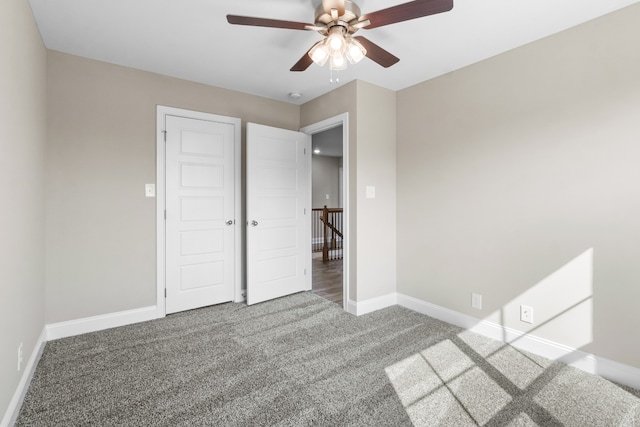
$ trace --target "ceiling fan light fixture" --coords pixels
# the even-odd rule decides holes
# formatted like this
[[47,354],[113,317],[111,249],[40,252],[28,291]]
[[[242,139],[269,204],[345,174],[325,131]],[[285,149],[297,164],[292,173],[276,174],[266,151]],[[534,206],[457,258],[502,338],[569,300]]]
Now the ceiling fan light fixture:
[[309,55],[313,62],[320,66],[324,65],[329,57],[329,50],[325,43],[325,40],[322,40],[314,45],[310,51],[309,50]]
[[352,37],[360,29],[371,29],[450,11],[453,7],[454,0],[413,0],[363,15],[354,0],[315,0],[315,3],[322,2],[315,9],[315,19],[313,24],[300,22],[235,15],[227,15],[227,20],[230,24],[311,31],[316,31],[325,38],[306,53],[290,70],[295,72],[304,71],[313,63],[323,66],[330,57],[331,70],[345,69],[347,60],[354,65],[366,56],[383,67],[387,68],[397,63],[400,59],[364,37]]
[[367,51],[361,43],[351,37],[347,40],[346,55],[347,58],[351,64],[355,64],[362,60],[366,55]]
[[332,52],[340,52],[344,49],[346,42],[343,34],[344,30],[342,26],[335,26],[330,29],[329,34],[326,39],[326,43]]
[[330,60],[330,69],[335,71],[339,70],[343,70],[347,68],[347,61],[344,55],[340,52],[341,53],[335,53],[331,55]]

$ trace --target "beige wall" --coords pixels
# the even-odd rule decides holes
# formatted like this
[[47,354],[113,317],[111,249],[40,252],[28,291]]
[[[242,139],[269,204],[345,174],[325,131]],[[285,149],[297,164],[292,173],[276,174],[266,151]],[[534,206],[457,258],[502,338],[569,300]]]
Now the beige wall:
[[[357,132],[358,138],[357,161],[357,234],[359,250],[357,256],[358,282],[358,302],[396,292],[396,130],[396,96],[395,92],[358,80],[357,103]],[[365,190],[367,186],[375,187],[375,198],[366,198]]]
[[[46,53],[27,1],[1,1],[0,6],[0,128],[2,132],[0,139],[0,195],[2,202],[0,215],[0,421],[3,417],[44,325],[44,184],[44,165],[46,134]],[[17,348],[23,342],[23,359],[21,371],[17,371]]]
[[[330,208],[339,208],[339,169],[342,165],[342,158],[326,156],[314,155],[312,158],[312,208],[321,208],[326,206]],[[327,199],[327,194],[330,197]]]
[[[635,5],[600,19],[398,93],[398,292],[478,317],[484,318],[640,368],[637,309],[640,298],[640,164],[640,48],[640,5]],[[534,326],[519,321],[519,304],[534,306]],[[469,308],[471,292],[484,294],[484,308],[480,311]]]
[[47,229],[46,322],[50,323],[154,305],[156,292],[155,199],[144,197],[144,183],[155,183],[156,105],[163,105],[241,118],[244,125],[247,121],[295,130],[299,128],[299,106],[171,78],[51,51],[48,55],[48,114],[49,150],[47,178]]
[[[46,321],[50,323],[155,305],[155,199],[144,198],[144,184],[155,181],[155,108],[157,104],[238,117],[245,123],[249,121],[290,129],[295,129],[346,112],[350,113],[351,232],[371,245],[358,255],[355,235],[351,236],[352,300],[359,301],[395,292],[395,228],[379,226],[395,223],[395,93],[363,82],[354,82],[306,104],[302,107],[126,68],[57,52],[49,51],[48,56],[48,114],[49,150],[47,178],[47,226]],[[365,184],[376,186],[377,199],[364,199]],[[358,148],[357,140],[362,135],[367,144]],[[355,279],[359,273],[366,279],[358,285]],[[361,213],[355,206],[367,206]]]

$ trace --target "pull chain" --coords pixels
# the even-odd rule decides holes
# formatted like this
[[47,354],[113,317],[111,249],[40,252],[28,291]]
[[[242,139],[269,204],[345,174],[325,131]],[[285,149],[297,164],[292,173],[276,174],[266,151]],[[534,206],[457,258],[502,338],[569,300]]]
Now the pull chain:
[[333,84],[334,82],[337,84],[341,83],[340,82],[338,75],[338,71],[336,71],[336,77],[334,81],[333,75],[333,71],[330,67],[330,84]]

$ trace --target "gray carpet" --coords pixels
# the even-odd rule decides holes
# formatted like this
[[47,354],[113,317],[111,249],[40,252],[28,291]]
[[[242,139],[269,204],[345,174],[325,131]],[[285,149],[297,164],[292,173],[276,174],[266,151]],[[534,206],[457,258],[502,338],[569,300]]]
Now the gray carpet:
[[349,316],[340,307],[313,294],[302,293],[249,307],[231,303],[172,315],[154,321],[48,342],[38,365],[16,425],[21,426],[301,426],[477,426],[640,426],[640,398],[608,381],[516,349],[400,307],[392,307],[360,317]]

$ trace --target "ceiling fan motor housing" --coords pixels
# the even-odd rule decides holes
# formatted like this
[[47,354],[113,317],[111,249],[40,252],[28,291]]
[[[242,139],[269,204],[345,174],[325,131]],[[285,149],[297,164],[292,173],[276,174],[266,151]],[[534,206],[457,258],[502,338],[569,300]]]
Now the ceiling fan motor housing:
[[344,13],[338,17],[337,21],[332,17],[331,13],[326,11],[323,5],[321,5],[316,9],[315,16],[315,25],[319,27],[326,27],[326,30],[320,31],[319,32],[326,36],[331,28],[337,25],[344,27],[345,31],[350,34],[354,33],[359,28],[352,28],[351,26],[357,23],[361,15],[360,9],[356,4],[348,0],[344,0]]

